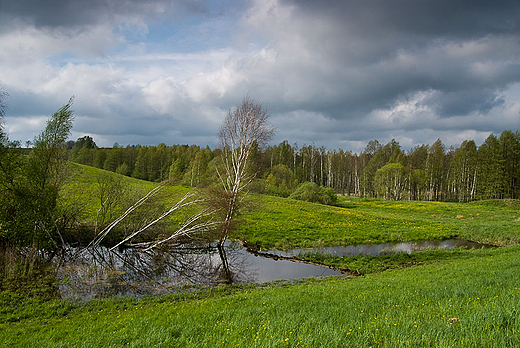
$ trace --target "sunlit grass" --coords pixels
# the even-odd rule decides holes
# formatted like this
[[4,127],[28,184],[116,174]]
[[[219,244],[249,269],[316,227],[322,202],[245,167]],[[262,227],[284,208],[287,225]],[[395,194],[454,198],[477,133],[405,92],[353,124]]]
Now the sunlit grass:
[[243,216],[243,222],[235,236],[248,240],[253,246],[264,249],[277,248],[292,248],[382,243],[427,240],[441,240],[459,237],[488,244],[505,245],[520,242],[520,205],[513,202],[500,204],[491,201],[468,203],[422,202],[403,202],[341,198],[338,207],[333,207],[274,197],[255,195],[250,199],[255,202],[254,207]]
[[109,347],[131,346],[136,347],[232,347],[236,346],[269,347],[404,347],[430,347],[476,346],[512,347],[520,344],[519,295],[518,280],[520,247],[512,246],[488,251],[479,257],[447,261],[441,264],[423,266],[344,279],[334,279],[260,289],[250,287],[227,296],[225,290],[197,300],[195,295],[185,300],[174,297],[147,298],[139,300],[118,298],[81,304],[60,301],[25,304],[13,309],[21,318],[11,316],[0,324],[0,341],[6,346],[25,346],[54,347],[58,346]]

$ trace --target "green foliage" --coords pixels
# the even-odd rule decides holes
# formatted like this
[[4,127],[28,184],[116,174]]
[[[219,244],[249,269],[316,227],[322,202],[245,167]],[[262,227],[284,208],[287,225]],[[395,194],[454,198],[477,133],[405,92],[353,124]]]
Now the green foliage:
[[46,127],[34,141],[34,146],[29,156],[21,156],[15,146],[2,146],[1,154],[2,166],[0,167],[2,188],[0,195],[3,202],[0,214],[0,239],[15,245],[33,246],[37,249],[47,249],[56,247],[62,239],[62,232],[71,221],[71,217],[66,214],[61,208],[59,200],[59,190],[66,176],[66,167],[67,155],[65,142],[72,128],[73,112],[70,108],[72,104],[72,99],[51,116],[47,123]]
[[287,197],[293,192],[297,185],[297,180],[293,172],[285,165],[279,164],[271,168],[270,172],[266,179],[266,186],[265,193],[276,196]]
[[402,164],[398,163],[389,163],[377,170],[374,179],[374,187],[378,197],[390,200],[401,200],[403,197],[407,182],[406,177],[405,170]]
[[502,194],[504,185],[504,161],[502,148],[498,139],[492,133],[485,141],[479,149],[478,154],[481,165],[479,173],[478,188],[478,195],[480,199],[492,198],[502,198]]
[[314,203],[318,203],[322,204],[331,205],[335,204],[337,200],[337,196],[334,190],[330,188],[323,187],[319,187],[316,183],[312,183],[308,182],[300,185],[289,197],[290,198]]

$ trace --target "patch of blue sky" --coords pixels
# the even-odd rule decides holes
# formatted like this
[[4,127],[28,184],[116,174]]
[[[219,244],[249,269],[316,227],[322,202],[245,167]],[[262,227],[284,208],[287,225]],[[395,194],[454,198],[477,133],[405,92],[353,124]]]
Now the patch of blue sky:
[[44,60],[50,65],[56,67],[64,67],[69,64],[82,63],[87,63],[84,58],[81,58],[77,56],[74,52],[70,51],[63,51],[63,52],[48,57]]
[[198,52],[227,47],[233,44],[233,30],[236,24],[232,19],[218,20],[211,18],[197,16],[177,22],[169,21],[151,25],[146,39],[146,43],[150,50],[157,52],[182,53],[187,53]]

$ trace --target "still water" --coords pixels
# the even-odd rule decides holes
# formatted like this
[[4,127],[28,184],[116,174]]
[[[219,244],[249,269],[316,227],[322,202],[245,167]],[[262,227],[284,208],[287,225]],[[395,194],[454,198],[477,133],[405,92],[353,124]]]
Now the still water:
[[313,249],[294,249],[286,251],[273,250],[268,252],[276,255],[286,257],[292,257],[303,256],[307,253],[321,253],[340,257],[389,255],[399,253],[406,253],[410,254],[414,252],[418,252],[427,250],[442,249],[448,250],[456,248],[473,249],[488,248],[492,246],[461,239],[451,239],[442,241],[427,241],[407,242],[365,245],[359,245],[336,247],[328,247]]
[[[167,293],[195,287],[216,285],[227,281],[220,257],[216,248],[187,248],[166,252],[144,253],[135,249],[128,249],[118,252],[110,252],[107,248],[99,247],[94,249],[74,252],[60,269],[60,293],[62,298],[76,298],[87,299],[119,295],[123,296]],[[341,272],[321,266],[259,256],[250,253],[238,243],[228,243],[225,249],[233,283],[261,283],[279,280],[289,280],[310,277],[343,276]]]
[[314,253],[318,252],[337,256],[376,255],[404,252],[409,253],[430,249],[481,248],[486,245],[460,240],[414,242],[372,245],[363,245],[314,249],[297,249],[286,251],[273,250],[262,256],[249,252],[237,242],[226,243],[226,254],[230,272],[225,272],[217,249],[213,247],[199,248],[183,247],[168,251],[145,252],[135,249],[129,249],[112,252],[103,247],[79,250],[71,249],[59,273],[61,282],[60,293],[63,298],[77,298],[86,300],[99,297],[156,294],[175,292],[228,282],[239,283],[261,283],[279,280],[289,280],[310,277],[345,276],[338,271],[326,267],[281,259],[285,257],[301,257],[310,252]]

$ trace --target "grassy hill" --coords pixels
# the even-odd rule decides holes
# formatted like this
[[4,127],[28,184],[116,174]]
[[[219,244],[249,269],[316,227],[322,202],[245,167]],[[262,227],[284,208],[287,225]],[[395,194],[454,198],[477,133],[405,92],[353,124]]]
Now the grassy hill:
[[[347,197],[340,197],[338,206],[334,207],[277,197],[253,194],[248,197],[248,203],[241,216],[238,227],[232,237],[245,240],[260,249],[280,248],[279,249],[379,243],[424,240],[440,240],[457,237],[488,244],[499,245],[517,244],[520,240],[520,203],[516,200],[499,200],[462,203],[366,200]],[[81,165],[73,165],[71,180],[66,187],[64,194],[71,202],[79,202],[82,207],[81,221],[88,225],[93,225],[101,205],[100,187],[118,184],[118,198],[110,213],[112,220],[158,184],[156,184]],[[172,205],[190,189],[186,187],[167,186],[157,198],[151,202],[153,209],[160,210]],[[174,226],[184,219],[188,213],[173,215],[169,222]]]

